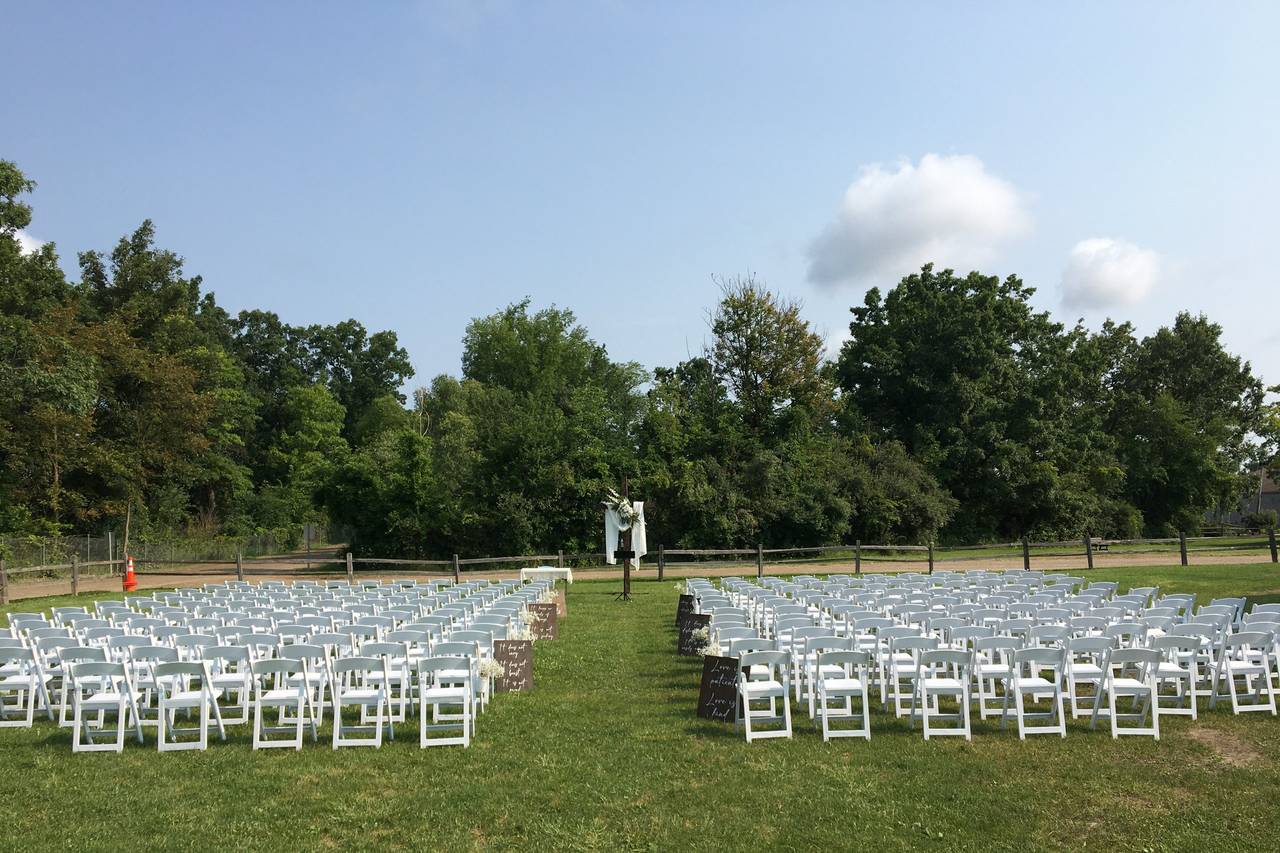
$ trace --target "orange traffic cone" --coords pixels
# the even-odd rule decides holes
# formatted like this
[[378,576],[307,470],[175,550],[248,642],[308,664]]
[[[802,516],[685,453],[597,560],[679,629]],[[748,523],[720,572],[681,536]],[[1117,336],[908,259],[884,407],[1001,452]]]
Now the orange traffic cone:
[[126,570],[123,579],[123,590],[126,592],[134,591],[138,586],[138,582],[136,578],[133,559],[131,555],[126,555]]

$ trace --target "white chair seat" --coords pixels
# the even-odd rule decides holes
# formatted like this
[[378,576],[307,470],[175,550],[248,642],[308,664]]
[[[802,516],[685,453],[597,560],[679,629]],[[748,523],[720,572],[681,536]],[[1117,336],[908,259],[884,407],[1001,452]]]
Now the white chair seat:
[[[193,690],[189,691],[178,691],[172,694],[165,701],[166,706],[170,707],[191,708],[197,708],[201,706],[204,701],[205,694],[199,690]],[[213,691],[213,698],[220,698],[220,691]]]
[[340,695],[341,702],[345,704],[353,704],[358,703],[371,704],[375,704],[381,699],[385,699],[385,694],[380,689],[370,688],[355,688],[342,691]]
[[1030,692],[1037,690],[1052,691],[1055,685],[1047,679],[1037,676],[1020,676],[1013,679],[1014,688]]
[[770,679],[753,682],[748,681],[743,690],[745,695],[751,697],[767,697],[773,695],[786,695],[782,685],[779,681]]
[[296,689],[274,689],[265,691],[261,696],[259,703],[265,706],[294,705],[299,701],[299,695]]
[[425,702],[440,701],[452,701],[463,702],[467,697],[467,692],[466,688],[460,687],[438,687],[427,689],[421,692],[421,700]]
[[1089,679],[1097,679],[1103,677],[1103,671],[1101,667],[1095,664],[1085,663],[1078,663],[1072,665],[1070,669],[1070,676],[1074,679],[1080,680]]
[[1131,693],[1135,692],[1144,693],[1148,691],[1148,683],[1137,679],[1123,678],[1116,678],[1111,682],[1113,691],[1117,693]]
[[823,689],[828,693],[861,693],[866,691],[861,680],[857,678],[839,678],[827,678],[823,679],[822,684]]
[[962,692],[964,687],[961,681],[958,679],[946,677],[926,677],[923,681],[923,686],[926,691],[949,691]]
[[1167,679],[1176,678],[1183,679],[1191,677],[1191,673],[1188,668],[1169,662],[1158,664],[1156,671],[1156,678]]

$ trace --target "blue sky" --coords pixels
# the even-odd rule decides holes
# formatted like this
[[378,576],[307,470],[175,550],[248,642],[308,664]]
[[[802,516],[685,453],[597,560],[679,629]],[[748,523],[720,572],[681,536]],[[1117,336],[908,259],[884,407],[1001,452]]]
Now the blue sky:
[[1280,28],[1280,3],[972,4],[501,2],[187,4],[110,2],[3,5],[7,93],[0,105],[0,151],[39,182],[29,238],[56,241],[70,270],[77,250],[109,247],[146,217],[156,221],[160,244],[181,253],[228,310],[264,307],[297,324],[354,318],[399,333],[424,384],[439,371],[457,373],[465,323],[523,297],[570,307],[616,358],[669,365],[700,349],[717,292],[712,276],[754,272],[782,293],[804,300],[807,315],[836,345],[869,283],[888,288],[917,261],[1021,276],[1040,289],[1035,300],[1062,320],[1129,319],[1146,334],[1184,309],[1206,312],[1225,327],[1227,343],[1272,383],[1280,382],[1280,289],[1271,255],[1280,227],[1280,58],[1271,41]]

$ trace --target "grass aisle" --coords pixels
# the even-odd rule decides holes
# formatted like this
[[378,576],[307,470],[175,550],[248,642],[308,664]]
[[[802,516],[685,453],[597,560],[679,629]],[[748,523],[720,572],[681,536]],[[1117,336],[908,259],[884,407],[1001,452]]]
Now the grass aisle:
[[[123,755],[71,755],[69,733],[44,722],[32,730],[0,729],[0,844],[5,850],[229,847],[243,849],[393,848],[718,849],[768,848],[973,849],[1238,849],[1242,840],[1263,848],[1275,847],[1280,830],[1280,720],[1260,715],[1203,714],[1200,722],[1168,721],[1160,742],[1136,738],[1117,741],[1074,723],[1066,740],[1042,737],[1022,743],[993,723],[975,724],[975,741],[924,741],[891,716],[873,714],[873,741],[823,744],[800,712],[794,740],[745,744],[731,727],[699,720],[694,714],[701,661],[674,657],[675,592],[670,583],[639,582],[634,603],[614,603],[615,582],[578,582],[572,588],[560,640],[538,644],[533,693],[499,696],[481,720],[473,747],[418,750],[414,725],[400,726],[399,740],[380,749],[330,749],[324,736],[300,752],[251,753],[247,726],[234,729],[229,744],[213,743],[207,753],[156,754],[153,733],[144,748],[130,742]],[[1276,601],[1280,592],[1276,569],[1266,564],[1252,567],[1122,570],[1089,576],[1195,590],[1204,597],[1238,592]]]

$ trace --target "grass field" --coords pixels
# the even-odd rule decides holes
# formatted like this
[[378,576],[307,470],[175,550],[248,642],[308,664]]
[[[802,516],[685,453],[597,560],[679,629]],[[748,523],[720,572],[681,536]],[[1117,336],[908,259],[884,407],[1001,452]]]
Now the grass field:
[[[1112,739],[1074,723],[1066,740],[1044,737],[1023,742],[994,722],[975,723],[974,741],[924,741],[891,715],[873,714],[873,740],[824,744],[798,713],[794,740],[746,744],[731,728],[695,717],[700,661],[673,656],[676,592],[670,582],[639,582],[632,604],[614,603],[611,582],[583,582],[573,585],[559,640],[537,644],[534,692],[499,696],[480,721],[473,747],[418,750],[413,724],[400,729],[402,739],[380,750],[331,750],[323,738],[300,752],[251,753],[247,726],[203,753],[157,754],[151,733],[144,748],[131,741],[123,754],[71,755],[69,732],[44,722],[32,730],[0,729],[0,846],[3,850],[372,848],[739,849],[754,848],[1219,850],[1280,847],[1280,718],[1206,711],[1198,722],[1162,719],[1162,739]],[[1280,601],[1280,569],[1263,565],[1099,570],[1088,577],[1210,596],[1244,594],[1261,601]],[[21,602],[3,610],[48,608],[54,599]]]

